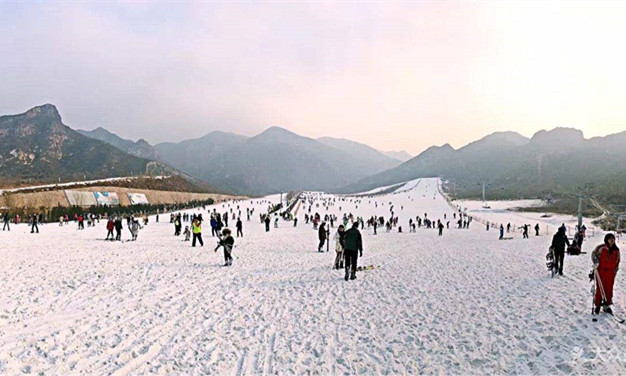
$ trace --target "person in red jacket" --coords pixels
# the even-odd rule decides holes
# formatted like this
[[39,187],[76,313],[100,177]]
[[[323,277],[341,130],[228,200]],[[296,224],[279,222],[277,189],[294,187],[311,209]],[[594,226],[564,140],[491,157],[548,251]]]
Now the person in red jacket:
[[604,244],[598,245],[591,254],[592,261],[594,264],[594,272],[596,287],[596,291],[594,301],[596,314],[600,313],[600,307],[604,305],[604,311],[612,315],[611,304],[612,306],[613,288],[616,274],[619,269],[620,257],[620,252],[615,243],[615,236],[611,233],[605,235]]
[[107,231],[108,231],[106,239],[108,241],[110,236],[110,240],[114,240],[113,230],[114,228],[114,222],[111,216],[108,220],[106,227]]

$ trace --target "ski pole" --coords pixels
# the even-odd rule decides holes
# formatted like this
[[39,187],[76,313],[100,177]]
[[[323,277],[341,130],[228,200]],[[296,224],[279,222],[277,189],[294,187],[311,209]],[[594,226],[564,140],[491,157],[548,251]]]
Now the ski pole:
[[605,303],[606,305],[607,301],[605,291],[602,284],[597,268],[594,268],[594,274],[598,284],[598,286],[600,289],[600,290],[604,304]]

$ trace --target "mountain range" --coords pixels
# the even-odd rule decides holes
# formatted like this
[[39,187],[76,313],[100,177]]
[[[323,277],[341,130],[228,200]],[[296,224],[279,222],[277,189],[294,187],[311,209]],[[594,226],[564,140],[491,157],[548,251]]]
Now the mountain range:
[[152,146],[144,140],[134,141],[124,139],[102,128],[75,131],[63,123],[58,111],[52,104],[36,107],[22,114],[0,117],[0,173],[8,180],[44,180],[98,178],[149,173],[187,174],[189,178],[202,180],[221,191],[254,196],[293,190],[320,190],[338,193],[357,193],[418,178],[439,176],[447,181],[447,189],[458,198],[480,197],[483,182],[487,185],[488,199],[505,199],[559,195],[572,196],[584,191],[608,201],[621,202],[626,200],[626,132],[587,140],[579,130],[568,128],[539,131],[529,139],[515,132],[496,132],[456,150],[448,144],[431,147],[412,158],[404,152],[383,153],[366,145],[349,140],[326,137],[315,139],[301,136],[282,128],[272,127],[253,137],[243,136],[227,132],[215,131],[198,138],[175,143],[167,142]]
[[344,193],[359,192],[416,178],[438,176],[450,181],[449,190],[459,198],[475,198],[481,196],[482,182],[486,183],[489,199],[509,199],[522,197],[573,196],[583,192],[600,197],[607,201],[615,203],[626,199],[626,132],[600,137],[585,139],[581,131],[569,128],[556,128],[549,131],[539,131],[529,139],[514,132],[496,132],[456,150],[447,144],[437,147],[431,147],[412,159],[396,167],[368,177],[340,189]]
[[315,139],[301,136],[280,127],[272,127],[253,137],[248,137],[227,132],[215,131],[198,138],[175,143],[169,142],[157,144],[153,146],[142,140],[135,142],[124,139],[102,128],[98,128],[92,131],[78,131],[85,135],[109,143],[121,150],[134,155],[157,160],[197,178],[206,181],[222,190],[242,195],[262,195],[282,191],[306,189],[332,191],[357,180],[399,165],[403,162],[388,156],[366,145],[349,140],[326,137]]
[[14,181],[24,180],[37,181],[52,181],[75,179],[93,179],[156,172],[167,167],[150,160],[130,155],[107,143],[84,136],[64,124],[56,108],[52,105],[47,104],[33,108],[22,114],[5,116],[0,116],[0,172],[5,180]]

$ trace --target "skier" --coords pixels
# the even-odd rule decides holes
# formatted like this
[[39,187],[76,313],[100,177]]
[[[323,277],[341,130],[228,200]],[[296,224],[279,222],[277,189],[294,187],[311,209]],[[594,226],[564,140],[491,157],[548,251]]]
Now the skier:
[[294,217],[294,227],[297,227],[298,218],[296,217]]
[[528,234],[529,226],[528,224],[525,224],[521,227],[518,228],[523,230],[523,238],[528,238]]
[[39,233],[37,222],[38,222],[37,215],[35,214],[33,214],[31,218],[31,233],[34,233],[36,229],[36,233]]
[[325,222],[322,222],[320,226],[319,225],[318,233],[319,243],[318,248],[318,252],[323,252],[323,246],[326,241],[326,237]]
[[551,247],[553,247],[555,256],[555,264],[554,268],[558,271],[559,275],[563,275],[563,264],[565,251],[565,247],[566,243],[569,247],[569,241],[565,233],[565,231],[561,226],[557,231],[553,237]]
[[237,218],[236,226],[237,232],[237,237],[241,236],[242,237],[243,237],[242,224],[242,222],[240,218]]
[[220,246],[224,248],[224,254],[225,262],[224,266],[228,266],[232,265],[232,249],[234,245],[234,239],[231,235],[231,231],[227,228],[224,228],[222,231],[223,238],[218,236],[220,240],[219,239],[218,245],[215,249],[216,253]]
[[114,224],[116,231],[116,239],[117,241],[121,241],[121,232],[123,227],[121,218],[119,217],[120,216],[116,217]]
[[612,305],[613,287],[616,275],[619,269],[620,257],[620,252],[615,243],[615,236],[611,233],[607,233],[604,238],[604,244],[598,245],[591,254],[592,261],[594,265],[594,274],[596,286],[596,293],[594,298],[595,312],[597,315],[600,311],[602,305],[605,312],[612,314],[612,310],[609,305]]
[[7,230],[10,231],[10,216],[8,212],[6,212],[3,217],[3,231]]
[[109,219],[106,226],[107,231],[107,236],[105,240],[115,240],[114,237],[113,232],[114,226],[114,222],[112,218],[109,218]]
[[344,258],[344,236],[345,234],[343,225],[339,225],[336,233],[334,236],[336,255],[334,265],[335,269],[339,270],[343,268]]
[[358,222],[353,223],[352,228],[345,232],[344,239],[345,270],[345,280],[351,279],[352,280],[356,279],[357,260],[357,256],[362,256],[363,249],[362,246],[362,236],[358,229]]
[[535,227],[536,236],[539,236],[540,234],[539,235],[540,227],[538,223],[537,223]]
[[130,230],[132,235],[132,239],[134,242],[137,238],[139,229],[139,223],[137,219],[133,219],[131,223],[131,227]]
[[265,226],[266,232],[269,232],[270,230],[270,219],[268,214],[265,218],[264,223],[265,221]]
[[219,233],[217,233],[217,221],[214,216],[211,216],[210,223],[211,228],[212,236],[216,236],[216,234],[219,235]]
[[443,232],[444,226],[442,222],[439,222],[438,227],[439,232],[439,236],[442,236],[443,234]]
[[503,239],[504,231],[504,227],[501,223],[501,225],[499,229],[499,240],[502,240]]
[[200,246],[203,246],[202,233],[201,235],[202,230],[201,225],[201,221],[198,217],[193,221],[192,226],[193,238],[192,243],[192,247],[196,247],[196,240],[198,240],[200,244]]
[[190,240],[191,232],[189,229],[189,226],[185,226],[185,229],[183,235],[184,233],[185,237],[184,241],[188,241]]

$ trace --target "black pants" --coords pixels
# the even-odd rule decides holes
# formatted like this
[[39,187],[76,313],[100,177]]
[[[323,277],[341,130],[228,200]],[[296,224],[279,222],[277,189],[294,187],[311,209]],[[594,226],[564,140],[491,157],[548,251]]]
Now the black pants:
[[231,250],[228,250],[225,246],[224,248],[224,255],[225,263],[229,263],[229,260],[232,264],[232,257]]
[[32,223],[31,233],[35,232],[35,229],[37,233],[39,232],[37,223],[35,222]]
[[121,229],[116,229],[116,240],[120,240],[121,242]]
[[112,240],[114,238],[113,231],[114,230],[108,230],[107,236],[106,239],[109,239],[109,235],[110,236]]
[[237,232],[237,237],[239,237],[239,236],[243,237],[243,233],[241,228],[240,230],[238,227]]
[[202,246],[203,246],[202,234],[200,233],[195,233],[193,234],[192,247],[195,247],[196,245],[196,238],[199,242],[201,247]]
[[213,238],[217,233],[219,235],[217,230],[216,227],[212,227],[211,230],[212,228],[212,234]]
[[4,222],[3,228],[3,232],[6,228],[9,232],[10,230],[9,222]]
[[346,250],[344,251],[345,257],[345,269],[347,274],[350,270],[353,274],[355,274],[357,269],[357,265],[358,251],[356,250]]
[[266,223],[265,228],[266,228],[266,232],[269,232],[270,230],[270,228],[269,223]]
[[564,249],[562,250],[555,250],[555,269],[561,274],[563,271],[563,267],[565,251]]
[[318,247],[318,251],[323,251],[323,247],[325,242],[326,242],[326,239],[320,239],[320,241]]

